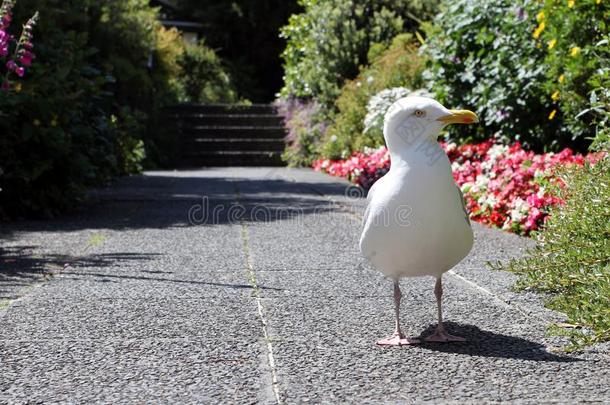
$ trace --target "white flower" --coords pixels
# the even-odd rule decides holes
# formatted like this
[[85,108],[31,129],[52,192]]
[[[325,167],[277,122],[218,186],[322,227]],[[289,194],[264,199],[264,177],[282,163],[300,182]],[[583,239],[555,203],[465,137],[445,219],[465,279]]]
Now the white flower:
[[403,87],[394,88],[383,90],[370,99],[367,105],[367,114],[364,121],[365,133],[373,129],[382,131],[384,122],[384,117],[391,106],[398,100],[411,94],[411,90]]
[[487,206],[492,208],[497,204],[498,200],[491,194],[487,195],[483,194],[478,200],[478,203],[483,206]]
[[510,216],[514,222],[520,222],[524,217],[523,213],[520,210],[514,209],[510,211]]
[[478,175],[475,181],[475,187],[480,190],[481,189],[487,189],[487,186],[489,182],[489,178],[484,175],[480,174],[482,175]]
[[332,135],[330,138],[331,143],[332,142],[336,142],[338,138],[337,137],[336,135]]
[[527,217],[530,207],[526,200],[521,199],[523,198],[517,197],[513,202],[513,208],[510,212],[510,216],[514,222],[520,222],[523,218]]
[[472,183],[468,182],[467,182],[463,184],[462,185],[460,188],[463,193],[467,193],[471,190],[472,186]]
[[491,171],[498,159],[507,153],[509,148],[505,145],[501,145],[497,144],[499,145],[494,145],[489,149],[487,153],[488,159],[481,163],[483,170],[487,171]]

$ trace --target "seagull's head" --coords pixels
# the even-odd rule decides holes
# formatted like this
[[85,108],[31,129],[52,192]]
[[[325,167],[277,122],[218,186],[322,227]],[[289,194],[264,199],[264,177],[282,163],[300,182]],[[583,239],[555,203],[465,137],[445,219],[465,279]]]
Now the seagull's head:
[[478,117],[474,112],[467,110],[451,110],[446,108],[436,100],[426,97],[410,96],[398,100],[393,104],[385,115],[384,124],[384,135],[388,147],[404,145],[417,145],[420,141],[431,139],[436,141],[442,128],[450,124],[472,124],[478,122]]

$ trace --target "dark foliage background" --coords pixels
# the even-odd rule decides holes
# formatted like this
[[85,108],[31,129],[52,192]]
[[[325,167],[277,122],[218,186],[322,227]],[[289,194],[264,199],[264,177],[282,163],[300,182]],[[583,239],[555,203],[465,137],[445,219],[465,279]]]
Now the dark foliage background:
[[275,95],[283,85],[283,70],[280,55],[286,45],[285,41],[279,37],[279,29],[287,23],[290,15],[300,10],[296,0],[177,0],[183,18],[200,22],[205,26],[203,33],[209,46],[216,50],[219,56],[225,60],[229,67],[240,97],[256,102],[268,102],[273,100]]

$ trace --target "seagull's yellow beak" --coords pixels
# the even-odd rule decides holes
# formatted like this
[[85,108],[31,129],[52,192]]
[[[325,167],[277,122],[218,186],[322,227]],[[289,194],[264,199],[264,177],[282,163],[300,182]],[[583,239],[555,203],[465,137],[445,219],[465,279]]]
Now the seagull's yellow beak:
[[470,124],[479,122],[479,118],[474,112],[467,110],[450,110],[450,114],[441,117],[436,120],[443,122],[447,124]]

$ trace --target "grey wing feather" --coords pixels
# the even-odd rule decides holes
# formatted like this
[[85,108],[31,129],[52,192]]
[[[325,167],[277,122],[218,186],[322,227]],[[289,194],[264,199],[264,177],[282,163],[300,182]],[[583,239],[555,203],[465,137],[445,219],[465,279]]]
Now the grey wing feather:
[[363,217],[363,224],[366,224],[370,211],[370,207],[376,187],[379,182],[379,179],[378,181],[374,183],[372,187],[369,190],[367,194],[367,203],[365,211]]
[[456,188],[461,205],[465,215],[465,218],[468,224],[470,224],[469,215],[468,211],[466,207],[464,197],[462,192],[459,186],[456,183]]

